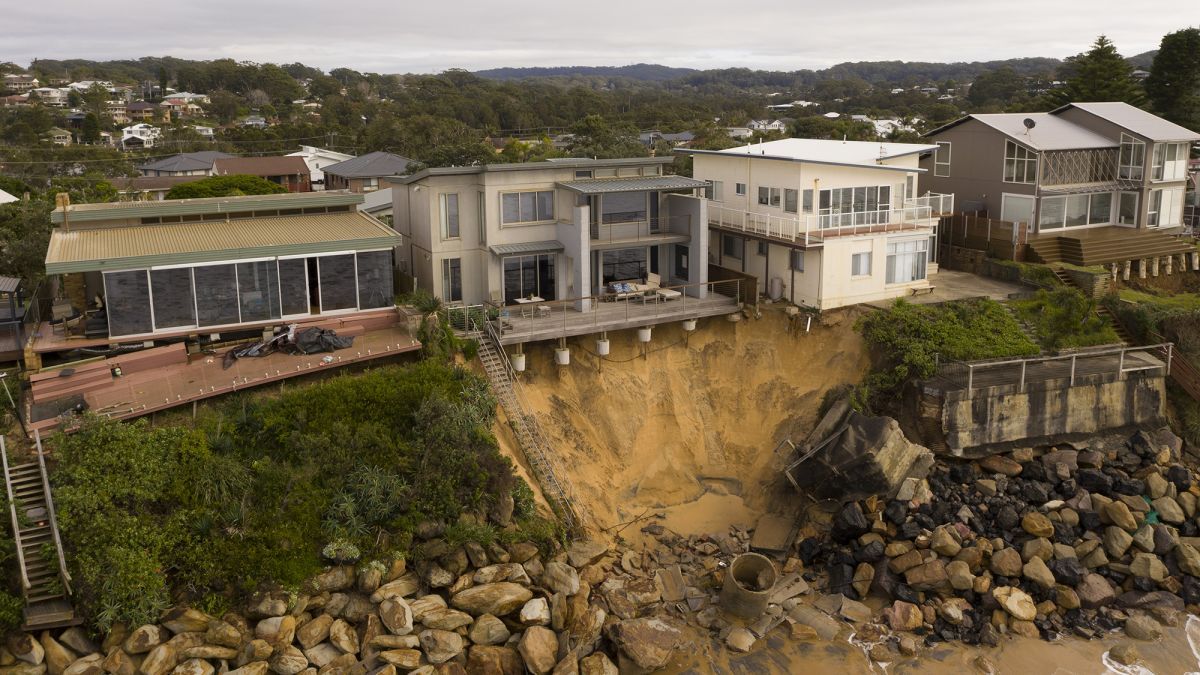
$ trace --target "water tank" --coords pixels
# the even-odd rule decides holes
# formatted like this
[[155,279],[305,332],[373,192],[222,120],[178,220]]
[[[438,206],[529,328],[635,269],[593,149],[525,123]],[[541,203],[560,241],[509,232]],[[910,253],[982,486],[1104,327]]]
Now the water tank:
[[597,339],[596,344],[596,353],[600,356],[607,356],[610,352],[610,341],[605,338]]
[[784,283],[782,278],[777,276],[770,279],[768,286],[768,297],[773,301],[779,300],[783,294],[783,287]]
[[511,364],[514,371],[519,372],[524,372],[526,368],[526,358],[524,353],[515,353],[511,355]]
[[570,364],[570,349],[565,347],[561,347],[555,349],[555,360],[557,365],[565,366]]

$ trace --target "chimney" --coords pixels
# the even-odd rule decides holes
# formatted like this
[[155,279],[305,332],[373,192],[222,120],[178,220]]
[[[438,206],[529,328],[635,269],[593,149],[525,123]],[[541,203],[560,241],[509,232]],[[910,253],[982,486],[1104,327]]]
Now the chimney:
[[55,195],[56,203],[57,207],[63,209],[63,227],[64,231],[69,231],[69,216],[70,198],[68,193],[64,192],[60,192]]

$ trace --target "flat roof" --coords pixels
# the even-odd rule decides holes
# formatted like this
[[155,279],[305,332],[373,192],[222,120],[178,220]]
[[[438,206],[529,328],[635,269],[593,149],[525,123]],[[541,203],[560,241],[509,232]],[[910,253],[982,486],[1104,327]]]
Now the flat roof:
[[732,157],[746,157],[807,163],[917,172],[922,171],[915,167],[904,167],[880,164],[884,160],[888,160],[936,150],[936,145],[923,144],[788,138],[715,151],[684,149],[675,150],[682,154],[699,154]]
[[[973,119],[1034,150],[1043,151],[1116,148],[1119,144],[1116,140],[1107,138],[1084,127],[1050,113],[1002,113],[969,115],[926,133],[924,137],[928,137]],[[1025,123],[1027,119],[1033,121],[1034,127],[1030,130]]]
[[401,244],[401,235],[363,212],[351,211],[343,213],[283,216],[217,221],[144,225],[68,230],[57,228],[52,232],[45,262],[47,274],[148,268],[158,266],[197,264],[291,255],[317,254],[359,250],[390,248]]
[[266,210],[354,205],[362,203],[364,196],[346,191],[326,191],[322,192],[219,197],[173,200],[75,204],[70,205],[65,212],[60,206],[51,213],[51,222],[62,223],[68,214],[70,223],[118,220],[133,218],[169,216],[191,216],[220,213],[250,212],[257,210]]
[[638,165],[669,164],[674,161],[674,157],[634,157],[611,159],[563,158],[533,162],[513,163],[498,163],[459,167],[438,167],[424,169],[414,174],[396,178],[394,182],[401,184],[410,184],[430,176],[447,175],[464,175],[508,171],[526,171],[552,169],[592,168],[597,167]]
[[301,156],[265,156],[263,157],[233,157],[214,160],[212,165],[213,175],[233,175],[242,174],[262,176],[293,175],[308,175],[310,171],[307,164]]
[[649,176],[645,177],[635,177],[604,179],[582,179],[574,181],[557,182],[558,186],[583,194],[598,194],[637,191],[655,191],[702,188],[710,186],[710,181],[696,179],[683,176]]

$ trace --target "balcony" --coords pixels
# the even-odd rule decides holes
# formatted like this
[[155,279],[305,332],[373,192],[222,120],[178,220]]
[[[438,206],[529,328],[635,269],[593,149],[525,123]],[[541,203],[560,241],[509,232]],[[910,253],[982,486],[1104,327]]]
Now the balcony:
[[590,227],[590,240],[592,250],[621,248],[640,245],[649,246],[662,244],[687,242],[690,238],[691,217],[687,215],[678,215],[610,223],[593,222]]
[[1042,154],[1038,185],[1040,194],[1053,194],[1104,192],[1129,189],[1137,189],[1140,185],[1141,167],[1126,167],[1123,171],[1118,165],[1120,152],[1115,148],[1047,151]]
[[672,286],[635,293],[597,295],[553,301],[528,302],[509,306],[490,303],[483,307],[503,345],[540,341],[650,326],[669,322],[730,314],[739,309],[740,280],[731,280]]
[[737,232],[741,232],[807,249],[821,247],[827,238],[884,232],[903,231],[934,227],[931,221],[953,211],[953,195],[931,194],[904,200],[902,207],[870,211],[842,213],[825,212],[812,215],[777,215],[726,208],[710,202],[708,208],[709,226]]

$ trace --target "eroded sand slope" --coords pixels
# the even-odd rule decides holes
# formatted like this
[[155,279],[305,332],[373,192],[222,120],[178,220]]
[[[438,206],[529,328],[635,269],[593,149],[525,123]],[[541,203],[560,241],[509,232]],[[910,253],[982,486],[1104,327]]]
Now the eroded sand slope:
[[784,436],[801,440],[815,423],[817,409],[826,389],[858,381],[869,366],[866,351],[849,315],[834,315],[808,333],[789,334],[788,321],[779,311],[767,311],[761,319],[732,324],[723,318],[706,319],[687,340],[679,323],[655,327],[648,357],[643,359],[635,330],[609,334],[612,353],[598,370],[594,335],[571,340],[571,366],[554,365],[554,343],[526,346],[528,370],[522,377],[525,393],[567,475],[592,530],[610,528],[650,510],[668,512],[668,525],[680,533],[724,531],[730,524],[751,525],[762,511],[788,512],[792,497],[779,484],[778,461],[771,451]]

